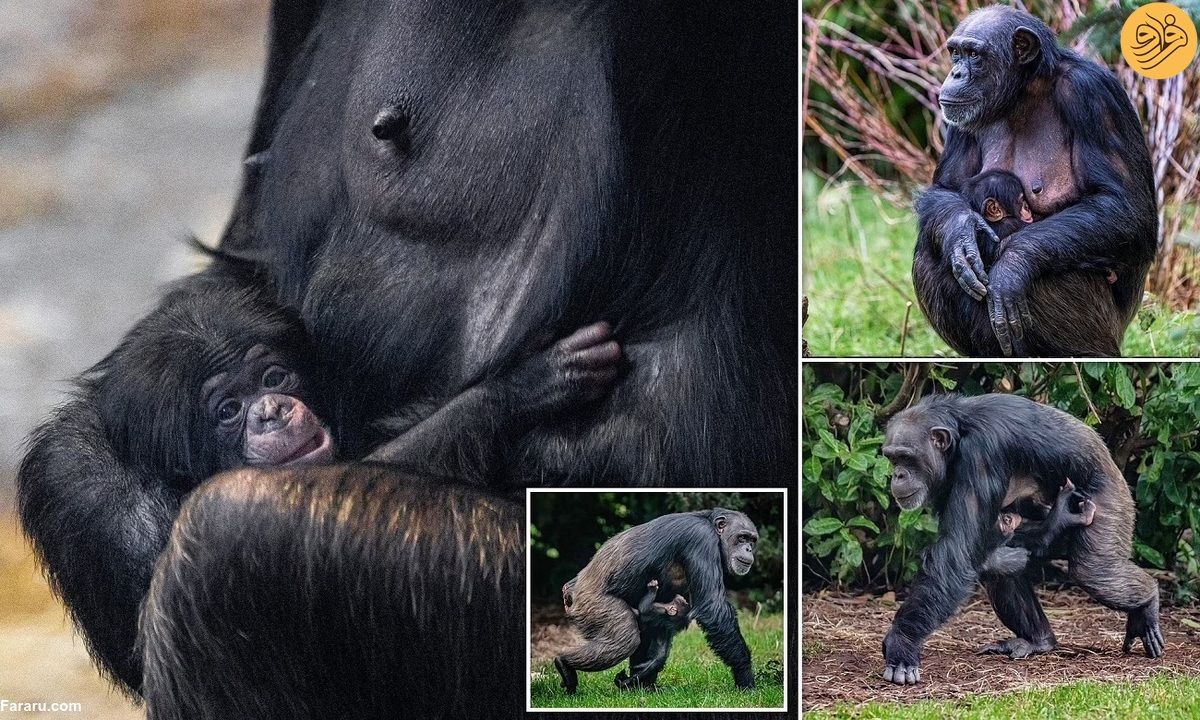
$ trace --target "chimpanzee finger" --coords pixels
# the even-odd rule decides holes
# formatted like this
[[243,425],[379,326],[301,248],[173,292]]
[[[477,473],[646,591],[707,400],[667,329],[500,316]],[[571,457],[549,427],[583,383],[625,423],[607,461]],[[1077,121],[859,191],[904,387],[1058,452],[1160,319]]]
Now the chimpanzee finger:
[[999,244],[1000,240],[996,233],[983,217],[976,213],[975,212],[974,217],[976,226],[979,230],[987,234],[992,242]]
[[982,300],[987,292],[987,288],[979,280],[969,263],[962,249],[956,249],[952,259],[952,268],[957,281],[965,292],[977,301]]
[[1165,643],[1159,626],[1156,624],[1149,627],[1143,632],[1142,638],[1144,652],[1148,658],[1158,658],[1164,653],[1165,647]]
[[1019,310],[1022,323],[1026,326],[1033,327],[1033,320],[1029,306],[1027,297],[1025,294],[1021,294],[1017,299],[1018,310]]
[[989,299],[989,306],[993,330],[999,344],[1000,344],[1003,355],[1008,356],[1012,356],[1012,345],[1009,334],[1009,325],[1005,316],[1003,302],[993,295]]
[[611,340],[602,344],[576,351],[571,355],[570,362],[572,366],[583,368],[593,368],[611,365],[620,360],[622,354],[620,345],[615,341]]
[[609,339],[612,334],[612,326],[607,322],[601,321],[581,328],[559,342],[558,346],[563,350],[569,352],[575,352],[603,342]]
[[1064,481],[1062,488],[1063,491],[1068,492],[1072,492],[1075,490],[1075,486],[1068,476]]
[[988,277],[983,264],[977,245],[973,244],[967,247],[966,254],[967,259],[976,277],[981,284],[985,286],[988,284]]
[[1010,330],[1011,335],[1015,341],[1023,340],[1023,327],[1017,307],[1016,301],[1010,297],[1004,299],[1005,314]]

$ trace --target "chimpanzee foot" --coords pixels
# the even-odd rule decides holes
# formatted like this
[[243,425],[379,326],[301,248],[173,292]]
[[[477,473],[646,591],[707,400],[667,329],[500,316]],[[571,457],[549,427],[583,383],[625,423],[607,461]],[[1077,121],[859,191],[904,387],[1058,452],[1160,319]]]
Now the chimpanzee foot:
[[578,676],[576,671],[565,663],[561,657],[555,657],[554,662],[555,667],[561,677],[564,690],[567,694],[572,695],[576,693],[578,684]]
[[1056,641],[1052,639],[1036,642],[1032,642],[1022,638],[1015,637],[986,645],[978,651],[978,654],[1002,654],[1007,655],[1015,659],[1027,657],[1031,655],[1049,652],[1057,647]]
[[1096,511],[1096,504],[1090,499],[1083,499],[1080,504],[1079,513],[1079,524],[1085,526],[1089,525],[1093,522]]
[[656,683],[644,683],[636,676],[628,676],[624,670],[621,670],[614,679],[614,683],[619,689],[624,690],[640,689],[648,691],[657,691]]
[[1147,612],[1140,610],[1128,613],[1126,632],[1123,648],[1125,653],[1131,653],[1134,640],[1141,639],[1146,656],[1150,658],[1157,658],[1163,655],[1165,648],[1165,643],[1156,614],[1152,619]]

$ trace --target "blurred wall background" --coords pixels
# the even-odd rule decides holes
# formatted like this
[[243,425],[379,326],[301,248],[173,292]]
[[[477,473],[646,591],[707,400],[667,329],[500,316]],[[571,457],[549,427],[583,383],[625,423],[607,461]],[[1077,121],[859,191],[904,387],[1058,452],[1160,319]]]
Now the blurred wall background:
[[199,267],[183,241],[191,232],[210,242],[218,237],[237,188],[242,147],[248,135],[264,54],[267,0],[0,0],[0,700],[23,702],[80,702],[82,712],[21,714],[25,717],[127,718],[143,714],[99,677],[59,603],[52,597],[14,518],[14,479],[24,437],[64,397],[65,381],[103,356],[130,325],[153,305],[159,285]]

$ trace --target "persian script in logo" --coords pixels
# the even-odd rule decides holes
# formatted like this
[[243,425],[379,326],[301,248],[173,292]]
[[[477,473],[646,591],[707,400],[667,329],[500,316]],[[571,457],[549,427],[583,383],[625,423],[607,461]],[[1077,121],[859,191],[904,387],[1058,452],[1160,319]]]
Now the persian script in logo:
[[1180,73],[1190,64],[1196,55],[1198,42],[1196,27],[1186,12],[1169,3],[1155,2],[1140,7],[1134,11],[1126,21],[1121,31],[1121,47],[1124,58],[1134,70],[1143,75],[1155,79],[1167,79]]

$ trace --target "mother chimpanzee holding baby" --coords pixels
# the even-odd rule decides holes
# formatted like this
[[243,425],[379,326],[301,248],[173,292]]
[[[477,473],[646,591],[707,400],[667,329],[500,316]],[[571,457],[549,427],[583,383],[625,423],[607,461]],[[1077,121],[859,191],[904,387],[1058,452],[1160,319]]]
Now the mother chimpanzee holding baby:
[[[238,364],[196,384],[138,394],[140,413],[101,400],[100,387],[128,399],[127,353],[99,365],[81,381],[78,395],[35,434],[18,479],[24,524],[103,669],[147,700],[150,717],[512,717],[522,703],[523,514],[509,496],[528,484],[737,485],[795,477],[795,12],[785,4],[568,2],[557,3],[277,0],[272,10],[268,58],[240,194],[213,266],[175,289],[174,306],[153,311],[134,357],[163,365]],[[204,482],[154,453],[155,465],[131,450],[146,443],[191,459],[218,425],[249,433],[276,467],[237,468]],[[213,328],[216,316],[295,340],[308,367],[293,373],[258,340],[235,346]],[[578,391],[579,374],[610,367],[609,334],[620,349],[619,375],[603,376],[603,392]],[[392,436],[409,438],[399,463],[354,463]],[[213,352],[171,353],[150,340],[182,333]],[[201,313],[185,299],[240,292],[239,301]],[[470,422],[426,423],[467,395]],[[478,474],[423,460],[422,441],[433,458],[471,456]],[[561,349],[581,327],[604,335]],[[273,440],[301,419],[305,433]],[[315,398],[300,391],[299,378],[312,379]],[[539,387],[564,392],[545,404]],[[167,311],[197,320],[182,328]],[[311,401],[310,415],[285,398]]]

